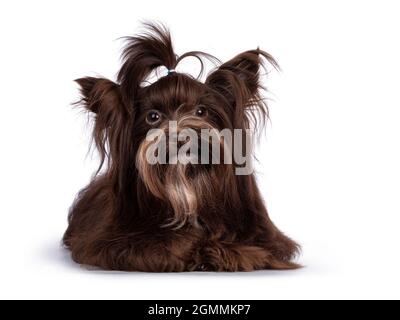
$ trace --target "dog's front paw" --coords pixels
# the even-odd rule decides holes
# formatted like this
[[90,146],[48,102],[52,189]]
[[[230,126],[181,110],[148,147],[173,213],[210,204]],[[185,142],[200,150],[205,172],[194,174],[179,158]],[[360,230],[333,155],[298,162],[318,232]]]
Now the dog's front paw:
[[203,271],[225,271],[229,272],[244,271],[250,271],[264,269],[268,268],[268,262],[270,261],[271,257],[270,253],[263,248],[255,246],[251,246],[231,244],[225,244],[217,243],[203,249],[203,255],[202,260],[207,261],[201,265],[207,270],[200,270]]

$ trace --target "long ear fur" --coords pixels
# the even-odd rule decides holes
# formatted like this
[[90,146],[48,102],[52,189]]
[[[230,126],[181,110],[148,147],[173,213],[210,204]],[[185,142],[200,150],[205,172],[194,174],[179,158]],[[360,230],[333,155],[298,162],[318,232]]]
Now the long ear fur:
[[223,96],[229,106],[233,118],[233,122],[236,128],[248,127],[251,119],[256,126],[258,119],[257,114],[261,115],[262,123],[268,116],[268,110],[267,105],[261,96],[260,92],[263,88],[260,82],[260,68],[264,66],[262,57],[275,68],[279,69],[278,64],[271,55],[259,49],[244,52],[223,64],[208,76],[206,82],[207,85]]
[[111,81],[103,78],[86,77],[75,80],[81,86],[81,97],[80,104],[84,106],[87,110],[95,113],[95,122],[93,132],[93,138],[100,155],[100,163],[98,171],[101,169],[106,159],[108,160],[108,166],[114,164],[113,168],[118,166],[115,164],[121,160],[121,149],[123,141],[122,134],[127,122],[131,117],[129,109],[125,108],[121,98],[120,89],[118,85]]

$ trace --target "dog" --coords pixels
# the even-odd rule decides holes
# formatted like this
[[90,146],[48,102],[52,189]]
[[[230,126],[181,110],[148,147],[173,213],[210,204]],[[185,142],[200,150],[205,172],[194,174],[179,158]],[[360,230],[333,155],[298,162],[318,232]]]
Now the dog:
[[[268,118],[268,108],[262,96],[263,89],[260,79],[260,70],[267,62],[278,69],[278,65],[271,55],[259,49],[244,52],[224,63],[220,63],[207,76],[205,81],[174,70],[182,59],[192,57],[217,61],[214,57],[203,52],[195,51],[178,56],[174,53],[170,33],[164,25],[147,23],[144,32],[134,37],[127,37],[116,82],[104,78],[86,77],[75,80],[80,87],[81,98],[78,103],[94,117],[93,139],[100,156],[100,167],[87,187],[79,192],[70,210],[68,220],[69,224],[63,238],[63,243],[75,262],[108,270],[155,272],[222,271],[231,272],[270,269],[295,269],[300,267],[294,260],[300,249],[298,244],[283,234],[270,220],[253,173],[237,174],[236,169],[244,166],[236,163],[184,163],[180,161],[162,163],[150,163],[148,156],[156,141],[149,139],[149,132],[156,130],[170,137],[173,131],[167,123],[174,122],[177,134],[186,129],[196,133],[204,129],[233,132],[259,128],[258,123]],[[145,85],[150,74],[162,67],[169,71],[152,83]],[[220,136],[219,147],[227,158],[234,149],[225,145]],[[164,150],[169,161],[175,159],[168,146]],[[208,143],[195,146],[194,151],[208,148]],[[182,141],[174,144],[182,146]]]

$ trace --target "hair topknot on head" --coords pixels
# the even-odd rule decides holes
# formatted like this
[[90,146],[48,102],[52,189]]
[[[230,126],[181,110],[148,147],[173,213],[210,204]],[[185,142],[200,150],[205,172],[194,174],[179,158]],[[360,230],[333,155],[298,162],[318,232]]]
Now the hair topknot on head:
[[145,30],[141,35],[126,37],[124,38],[126,45],[122,53],[122,58],[123,64],[117,76],[117,81],[121,84],[121,88],[125,101],[130,103],[139,87],[141,82],[154,70],[159,67],[165,67],[169,74],[176,73],[175,69],[178,63],[183,59],[190,56],[197,58],[201,65],[200,76],[204,69],[203,58],[216,62],[220,61],[213,56],[204,52],[198,51],[191,51],[179,56],[175,54],[169,30],[163,24],[144,23]]
[[137,89],[139,84],[138,82],[145,78],[152,70],[160,66],[164,66],[169,69],[174,69],[177,62],[177,58],[174,52],[170,34],[164,26],[146,23],[148,30],[140,36],[126,37],[125,39],[127,44],[122,53],[123,64],[118,74],[117,79],[121,84],[121,90],[127,93],[133,89]]
[[[64,245],[71,250],[73,259],[82,264],[115,270],[162,272],[203,271],[248,271],[262,269],[291,269],[299,267],[293,260],[299,250],[299,246],[279,230],[270,219],[253,173],[251,140],[258,122],[268,118],[268,109],[263,96],[264,89],[261,83],[261,70],[267,62],[278,70],[278,66],[271,55],[259,49],[246,51],[223,63],[211,55],[200,51],[191,51],[178,56],[174,51],[169,31],[163,25],[146,23],[144,32],[136,36],[125,38],[126,43],[122,55],[122,65],[115,82],[101,77],[85,77],[76,80],[80,87],[81,99],[79,103],[94,116],[93,138],[100,155],[100,167],[90,182],[78,195],[70,210],[68,227],[63,238]],[[201,71],[198,77],[175,71],[181,60],[192,56],[200,61]],[[167,74],[146,86],[142,85],[157,68],[165,68]],[[215,63],[215,68],[207,74],[204,80],[200,79],[207,60]],[[158,142],[166,142],[158,149]],[[211,135],[202,136],[204,131]]]

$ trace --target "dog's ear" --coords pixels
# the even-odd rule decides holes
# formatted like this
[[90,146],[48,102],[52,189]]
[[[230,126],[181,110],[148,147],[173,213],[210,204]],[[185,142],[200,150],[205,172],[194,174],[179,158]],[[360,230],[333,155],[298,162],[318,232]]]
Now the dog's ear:
[[80,102],[87,110],[97,114],[102,113],[111,113],[113,108],[119,108],[121,103],[121,96],[118,85],[108,79],[91,77],[85,77],[74,80],[80,85],[81,98]]
[[[279,69],[278,65],[272,56],[262,50],[258,49],[244,52],[231,59],[220,66],[207,77],[206,82],[207,85],[222,96],[228,104],[233,117],[234,126],[240,126],[247,117],[246,111],[250,111],[253,115],[255,110],[259,111],[262,115],[267,116],[268,110],[266,105],[261,98],[260,91],[263,88],[260,82],[260,70],[264,65],[265,60],[271,64],[274,68]],[[243,125],[247,126],[248,122]]]
[[133,110],[125,106],[122,100],[119,85],[109,80],[102,78],[86,77],[75,80],[80,86],[81,98],[79,104],[94,114],[93,139],[100,154],[101,162],[98,170],[100,170],[106,158],[112,158],[113,164],[122,160],[124,143],[132,139],[125,137],[130,134],[131,128],[128,122],[133,120]]

